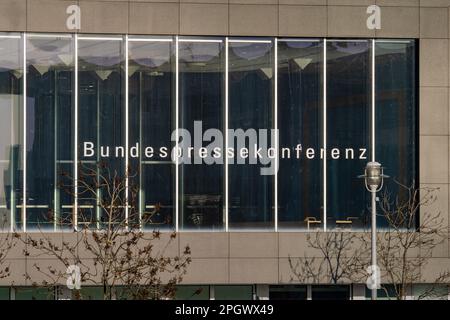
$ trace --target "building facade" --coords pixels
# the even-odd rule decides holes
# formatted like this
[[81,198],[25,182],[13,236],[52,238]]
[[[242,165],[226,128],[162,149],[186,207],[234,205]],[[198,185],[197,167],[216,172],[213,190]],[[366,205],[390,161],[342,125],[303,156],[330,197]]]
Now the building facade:
[[[177,255],[188,244],[192,249],[192,261],[180,291],[180,298],[202,286],[201,298],[243,298],[251,299],[282,298],[317,299],[329,297],[366,298],[365,282],[335,286],[303,284],[293,281],[289,258],[313,257],[319,253],[307,247],[306,236],[317,230],[366,233],[370,230],[369,195],[360,178],[367,161],[380,161],[390,177],[383,187],[395,196],[405,197],[394,181],[410,186],[438,188],[437,199],[430,210],[440,212],[449,227],[449,73],[450,0],[313,0],[123,1],[7,0],[0,2],[0,43],[1,169],[0,210],[7,230],[32,233],[43,230],[57,241],[76,240],[75,226],[102,219],[94,203],[74,192],[64,191],[61,171],[76,178],[84,167],[103,161],[122,174],[128,166],[139,172],[127,181],[137,187],[139,215],[160,205],[159,216],[143,225],[143,230],[177,230],[180,236],[169,251]],[[0,279],[4,297],[26,297],[30,281],[24,276],[40,258],[24,255],[22,246],[16,246],[8,256],[12,271],[10,279]],[[427,267],[421,270],[421,280],[407,293],[413,299],[441,272],[450,269],[450,255],[448,239],[433,250]],[[178,136],[189,132],[192,147],[190,159],[170,158]],[[380,28],[369,28],[370,5],[380,6]],[[202,157],[203,147],[217,156]],[[252,151],[251,139],[255,138],[259,147]],[[379,217],[377,226],[386,228],[386,222]],[[270,148],[279,154],[272,158]],[[256,163],[250,163],[252,152]]]

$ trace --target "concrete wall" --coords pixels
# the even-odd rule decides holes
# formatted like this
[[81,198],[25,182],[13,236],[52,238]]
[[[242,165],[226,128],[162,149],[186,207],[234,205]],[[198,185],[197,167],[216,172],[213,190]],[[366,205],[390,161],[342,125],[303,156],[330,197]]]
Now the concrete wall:
[[[89,33],[211,35],[256,36],[280,36],[420,38],[420,182],[422,186],[439,187],[438,200],[434,208],[445,216],[445,223],[449,224],[449,184],[450,180],[449,159],[450,118],[449,107],[449,70],[450,0],[165,0],[136,0],[132,1],[110,0],[0,0],[0,31],[57,32],[66,32],[66,7],[71,4],[79,4],[82,11],[81,32]],[[288,256],[303,257],[305,252],[305,233],[181,233],[175,251],[185,244],[192,246],[193,261],[184,283],[276,283],[289,281]],[[424,280],[433,279],[432,275],[445,268],[450,268],[450,256],[448,241],[434,251],[432,260],[424,272]],[[22,274],[31,268],[37,257],[24,257],[19,247],[9,255],[16,283],[25,284]],[[382,7],[382,30],[373,31],[366,28],[366,7],[374,3]]]

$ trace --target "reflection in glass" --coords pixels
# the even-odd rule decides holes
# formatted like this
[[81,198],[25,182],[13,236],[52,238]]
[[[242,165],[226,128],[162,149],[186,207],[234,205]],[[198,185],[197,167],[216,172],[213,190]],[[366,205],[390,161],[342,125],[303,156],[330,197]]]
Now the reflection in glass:
[[72,124],[73,100],[73,92],[72,88],[74,68],[73,58],[74,56],[72,38],[46,37],[37,37],[29,36],[27,40],[27,115],[26,120],[27,136],[26,142],[27,170],[26,183],[27,224],[28,228],[39,228],[52,227],[70,219],[72,211],[71,207],[72,201],[71,194],[61,188],[61,174],[71,175],[73,164],[73,128]]
[[[376,132],[375,136],[376,144],[376,160],[385,167],[385,173],[392,178],[386,180],[384,189],[393,202],[398,195],[401,202],[407,201],[407,190],[398,186],[395,181],[409,187],[414,185],[417,187],[418,166],[417,161],[417,136],[418,131],[417,120],[417,111],[416,84],[417,78],[415,41],[398,42],[376,42],[375,50],[376,68],[376,109],[375,124]],[[378,219],[378,224],[385,226],[387,222],[382,219]]]
[[[272,42],[258,42],[250,43],[238,42],[230,42],[229,49],[229,129],[252,129],[256,130],[273,128],[272,96],[273,82],[273,63]],[[249,159],[245,159],[247,164],[238,164],[229,162],[229,228],[234,229],[265,229],[274,227],[273,211],[274,183],[273,175],[261,175],[260,169],[263,165],[257,164],[248,164]],[[228,147],[238,148],[236,141],[229,141]],[[250,147],[247,141],[245,146]],[[268,144],[273,145],[269,139]]]
[[[224,110],[223,106],[224,96],[224,55],[222,42],[179,42],[179,64],[180,80],[179,93],[181,117],[179,126],[188,130],[194,138],[194,121],[202,122],[199,130],[203,133],[210,129],[218,129],[223,133]],[[212,142],[223,143],[223,141],[207,141],[200,145],[193,145],[194,149],[191,159],[192,164],[181,165],[180,175],[181,181],[181,213],[180,221],[182,229],[221,229],[223,224],[224,177],[223,152],[221,159],[223,164],[206,164],[198,155],[199,147],[207,147]],[[212,148],[208,148],[209,154],[212,158]],[[195,165],[195,159],[202,161]]]
[[[237,155],[230,159],[227,178],[224,165],[191,164],[179,166],[179,203],[175,203],[175,167],[170,158],[171,136],[176,120],[193,134],[195,121],[202,121],[202,132],[213,127],[225,132],[225,98],[228,93],[228,129],[270,129],[274,127],[273,41],[229,38],[228,92],[225,92],[225,48],[223,40],[216,38],[193,40],[181,37],[179,43],[178,106],[179,119],[175,119],[175,67],[175,45],[172,37],[157,37],[152,40],[129,40],[129,101],[128,145],[139,149],[138,156],[129,158],[131,173],[130,186],[134,188],[141,219],[148,220],[145,227],[151,229],[173,227],[177,204],[181,229],[222,230],[225,224],[225,180],[228,181],[229,229],[271,229],[274,225],[274,176],[261,175],[261,165],[236,164]],[[24,201],[29,228],[54,227],[71,219],[73,200],[69,186],[73,175],[75,147],[78,147],[79,172],[87,168],[96,169],[100,161],[110,170],[123,176],[125,167],[125,125],[125,43],[117,38],[78,38],[78,146],[74,145],[74,43],[71,35],[27,35],[27,51],[23,52],[23,39],[13,34],[0,34],[0,43],[0,226],[5,220],[17,228],[22,227],[22,211]],[[357,228],[370,226],[368,194],[358,176],[371,158],[371,46],[368,40],[345,40],[327,41],[327,128],[323,127],[322,42],[304,39],[278,39],[278,119],[280,155],[278,178],[278,225],[281,230],[307,228],[311,218],[315,227],[323,226],[324,201],[327,209],[327,225],[331,228]],[[406,199],[393,180],[408,185],[417,184],[418,170],[417,46],[414,40],[376,40],[375,158],[392,178],[386,180],[385,190],[394,198]],[[101,216],[97,204],[103,193],[100,189],[96,196],[79,196],[79,221],[100,225]],[[24,138],[23,55],[27,56],[26,148],[22,148]],[[322,199],[324,192],[322,149],[323,132],[327,132],[326,183],[327,199]],[[94,156],[85,156],[83,150],[85,141],[94,144]],[[306,148],[315,149],[314,159],[306,159]],[[283,147],[290,147],[290,159],[283,157]],[[303,148],[298,160],[294,149],[299,143]],[[26,178],[24,174],[23,155],[26,155]],[[235,140],[230,142],[229,147],[238,147]],[[382,227],[387,224],[380,218],[378,222]]]
[[[78,49],[78,64],[79,68],[78,81],[79,102],[78,111],[78,152],[81,163],[78,177],[83,179],[84,173],[102,163],[104,170],[99,170],[98,174],[105,175],[117,173],[123,179],[125,163],[124,159],[125,135],[124,79],[123,42],[115,39],[105,40],[95,40],[79,38]],[[88,193],[86,196],[80,194],[78,202],[80,206],[78,223],[90,223],[95,222],[100,223],[104,217],[101,213],[101,208],[96,205],[96,200],[92,198],[92,194]],[[91,156],[84,156],[83,147],[84,142],[93,142],[95,154]],[[104,193],[102,189],[97,191],[97,199],[101,199]],[[100,146],[104,146],[102,155]],[[120,196],[124,199],[124,195]]]
[[[322,106],[322,44],[317,41],[278,41],[278,120],[280,155],[278,178],[278,224],[280,229],[293,229],[315,227],[321,227],[323,218],[322,199],[323,192],[322,161],[317,153],[312,160],[305,157],[306,149],[311,148],[318,152],[323,145]],[[296,151],[292,149],[298,145],[302,145],[302,155],[297,159]],[[290,151],[282,152],[282,148],[288,148]]]
[[0,37],[0,126],[1,130],[0,139],[0,229],[9,229],[11,222],[17,229],[22,226],[21,216],[22,190],[22,172],[23,168],[22,163],[22,118],[23,72],[21,59],[22,55],[21,41],[20,37],[16,38],[4,38]]
[[[362,173],[366,162],[370,160],[370,152],[371,78],[370,50],[368,41],[332,41],[327,44],[327,152],[327,224],[330,228],[349,227],[360,227],[367,224],[368,214],[367,205],[368,193],[365,189],[362,179],[356,177]],[[366,159],[360,159],[360,149],[367,149]],[[332,149],[339,149],[339,159],[336,150],[332,159]]]
[[[168,41],[147,42],[139,41],[129,43],[129,134],[129,143],[132,147],[139,141],[140,149],[139,158],[130,158],[130,170],[139,173],[130,178],[130,186],[139,188],[139,211],[145,228],[154,229],[173,227],[175,210],[174,203],[174,188],[175,168],[170,158],[171,134],[174,127],[174,80],[173,63],[174,55],[172,42],[169,37]],[[167,148],[167,157],[160,152],[161,148]],[[146,152],[146,148],[152,148],[153,153]],[[160,206],[159,211],[154,213],[156,206]]]

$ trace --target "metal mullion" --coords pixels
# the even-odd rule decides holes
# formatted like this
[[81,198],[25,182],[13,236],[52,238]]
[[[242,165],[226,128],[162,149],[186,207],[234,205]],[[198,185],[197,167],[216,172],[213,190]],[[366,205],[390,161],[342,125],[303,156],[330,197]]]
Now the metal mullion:
[[74,216],[73,226],[75,230],[78,230],[78,70],[78,34],[75,34],[74,39],[74,60],[75,65],[74,86],[75,97],[74,100],[74,209],[73,218]]
[[229,40],[227,36],[225,39],[225,113],[225,145],[224,157],[225,159],[225,184],[224,188],[225,194],[225,231],[228,232],[229,230],[229,191],[228,178],[229,172],[228,161],[228,157],[227,153],[229,141],[228,140],[228,136],[229,116],[228,112],[229,106]]
[[140,229],[143,229],[142,220],[142,215],[144,211],[145,203],[145,194],[143,191],[143,185],[142,181],[143,177],[142,170],[143,170],[142,149],[143,138],[142,125],[143,114],[142,111],[142,92],[143,88],[142,83],[143,82],[142,71],[139,71],[139,140],[140,144],[139,161],[139,223]]
[[[175,42],[175,101],[175,128],[177,141],[175,147],[178,147],[179,129],[179,39],[176,35]],[[179,230],[179,159],[177,155],[178,153],[176,149],[174,153],[176,162],[175,165],[175,229],[177,233]]]
[[375,109],[375,103],[376,105],[375,96],[375,43],[375,39],[372,39],[371,61],[371,116],[371,128],[372,142],[371,140],[372,148],[372,162],[375,162],[375,142],[376,144],[375,135],[376,134],[375,127],[375,116],[376,118]]
[[23,94],[23,178],[23,182],[22,217],[22,224],[23,224],[22,228],[25,233],[26,231],[26,192],[27,184],[26,186],[27,164],[27,156],[26,152],[27,148],[27,135],[26,137],[27,129],[27,73],[26,56],[27,46],[26,42],[27,38],[27,34],[23,32]]
[[59,191],[57,187],[58,186],[57,175],[57,156],[58,132],[57,127],[58,129],[58,124],[57,120],[58,116],[58,101],[57,78],[57,70],[54,70],[54,87],[55,85],[54,92],[54,132],[54,171],[54,213],[55,213],[53,218],[54,230],[55,232],[57,229],[57,223],[58,217],[60,213],[59,206],[60,196],[58,193]]
[[323,147],[324,151],[323,162],[323,218],[324,222],[323,227],[325,232],[327,229],[327,162],[327,102],[327,39],[324,39],[323,46],[323,129]]
[[275,140],[275,145],[276,155],[275,159],[274,190],[274,214],[275,226],[274,226],[276,233],[278,230],[278,175],[279,155],[278,151],[279,151],[278,141],[279,137],[278,132],[278,40],[279,39],[275,38],[274,43],[275,48],[274,49],[274,109],[274,118]]
[[128,200],[129,192],[129,175],[128,177],[129,171],[129,132],[129,78],[128,80],[129,73],[129,69],[128,52],[129,48],[128,43],[128,34],[125,37],[125,54],[124,52],[125,60],[125,214],[126,230],[128,230],[129,218],[129,198]]

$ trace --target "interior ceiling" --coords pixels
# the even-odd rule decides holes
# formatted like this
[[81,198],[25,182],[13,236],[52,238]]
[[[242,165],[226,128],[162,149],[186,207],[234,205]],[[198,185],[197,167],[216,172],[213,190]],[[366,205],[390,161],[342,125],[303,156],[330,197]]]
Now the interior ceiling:
[[[29,38],[27,45],[27,64],[41,74],[47,72],[51,66],[73,66],[73,47],[71,38]],[[91,70],[99,73],[99,77],[103,79],[119,67],[123,67],[123,58],[122,41],[94,41],[79,39],[79,64],[80,70]],[[151,72],[155,75],[173,70],[174,53],[171,42],[130,42],[129,49],[129,70],[130,74],[140,71]],[[223,57],[224,53],[224,45],[220,42],[191,42],[179,42],[180,72],[217,72],[224,69]],[[273,58],[273,43],[229,42],[229,72],[240,72],[260,69],[268,77],[273,76],[266,71],[271,68],[271,62]],[[284,60],[292,59],[301,69],[305,69],[309,64],[320,63],[322,58],[322,43],[315,41],[297,41],[279,41],[278,56]],[[5,38],[0,40],[0,70],[11,70],[20,77],[22,75],[19,55],[20,49],[18,40]],[[340,41],[328,41],[327,59],[332,60],[359,54],[370,51],[370,41]],[[386,41],[376,43],[377,56],[387,53],[404,52],[406,47],[404,43],[394,42],[390,43]]]

